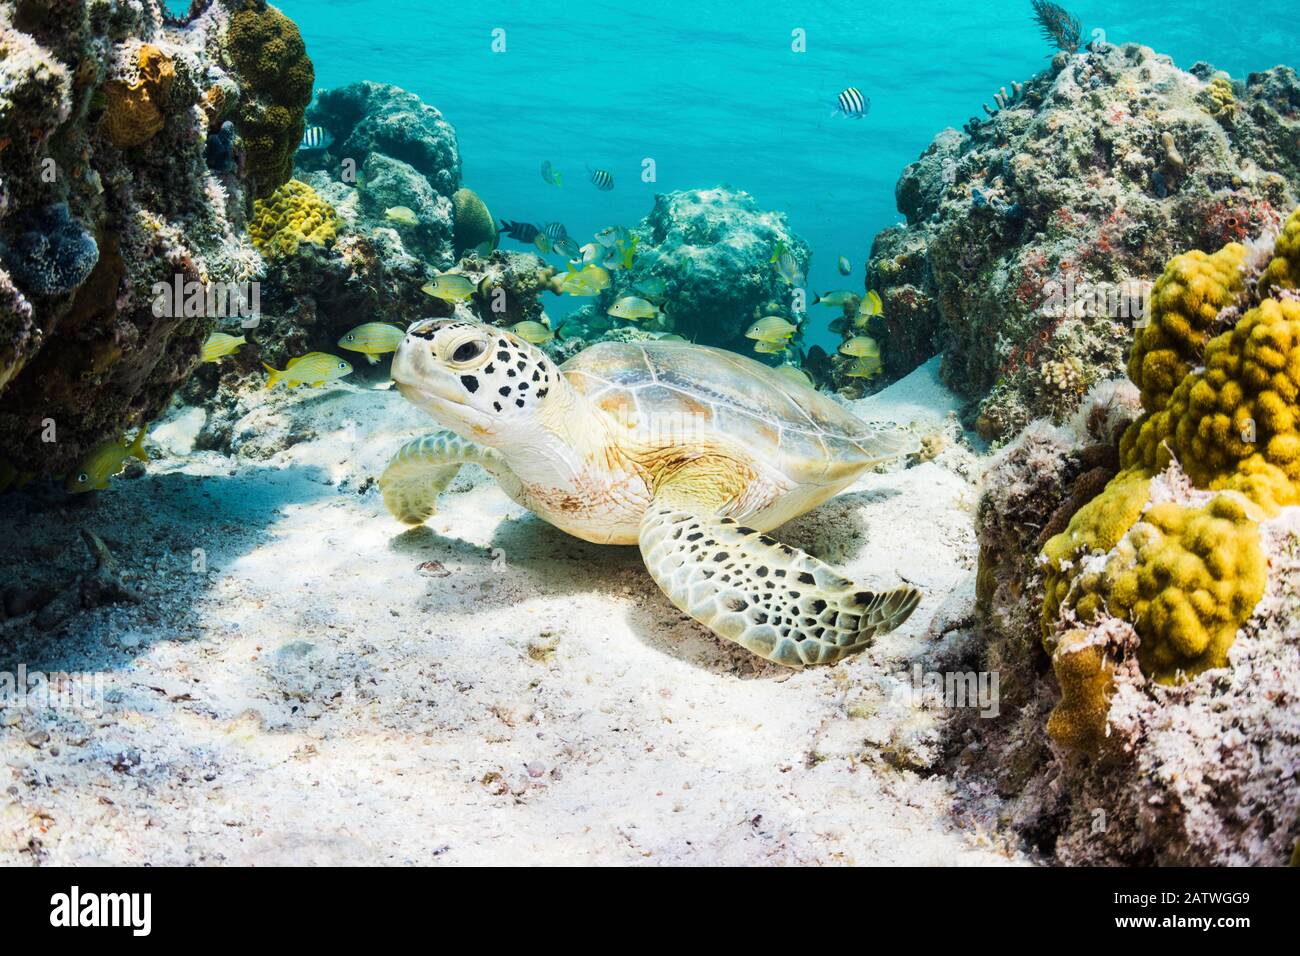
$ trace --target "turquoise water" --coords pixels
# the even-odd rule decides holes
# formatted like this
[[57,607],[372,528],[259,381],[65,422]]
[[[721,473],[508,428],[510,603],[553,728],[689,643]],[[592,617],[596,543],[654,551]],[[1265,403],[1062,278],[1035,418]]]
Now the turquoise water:
[[[612,223],[633,224],[649,211],[655,192],[727,184],[752,192],[762,207],[786,211],[795,231],[812,245],[811,287],[859,287],[873,235],[899,219],[892,194],[898,175],[944,126],[961,126],[998,89],[1044,68],[1051,53],[1031,19],[1029,0],[959,4],[920,0],[885,5],[837,0],[808,4],[610,0],[593,4],[451,3],[414,0],[285,0],[278,5],[301,27],[322,88],[368,79],[404,86],[441,110],[458,132],[466,184],[478,192],[498,217],[534,221],[560,220],[578,237]],[[1298,26],[1275,5],[1184,0],[1178,4],[1080,2],[1066,5],[1083,21],[1085,39],[1098,27],[1110,42],[1138,41],[1169,55],[1183,68],[1205,59],[1237,76],[1294,60]],[[868,118],[859,121],[831,115],[837,92],[853,84],[874,101]],[[610,169],[616,189],[599,193],[583,178],[586,165]],[[538,167],[547,158],[567,176],[561,189],[543,183]],[[655,160],[657,182],[641,182],[642,161]],[[806,31],[807,52],[792,52],[792,30]],[[846,281],[834,269],[841,254],[855,267]],[[505,30],[505,53],[492,52],[494,29]]]

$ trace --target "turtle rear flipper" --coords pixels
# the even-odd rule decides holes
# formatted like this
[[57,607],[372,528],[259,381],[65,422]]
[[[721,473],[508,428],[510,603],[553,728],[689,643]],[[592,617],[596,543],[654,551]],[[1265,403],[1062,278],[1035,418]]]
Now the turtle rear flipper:
[[453,480],[463,464],[472,462],[480,464],[499,478],[501,470],[505,468],[498,453],[462,438],[449,430],[445,430],[414,439],[404,444],[390,460],[378,481],[386,506],[398,520],[411,525],[420,525],[436,512],[437,499]]
[[715,513],[714,508],[702,501],[697,508],[688,496],[659,494],[646,511],[640,527],[640,549],[649,572],[674,605],[716,633],[765,658],[793,668],[834,662],[868,648],[875,637],[899,627],[919,604],[920,592],[908,585],[881,592],[866,591],[818,559]]

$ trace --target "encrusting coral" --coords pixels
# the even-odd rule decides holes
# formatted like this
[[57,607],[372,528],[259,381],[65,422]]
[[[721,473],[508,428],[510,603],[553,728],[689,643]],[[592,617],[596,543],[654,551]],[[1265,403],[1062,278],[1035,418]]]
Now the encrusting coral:
[[1049,736],[1067,746],[1087,752],[1100,752],[1105,745],[1107,719],[1113,688],[1113,662],[1108,658],[1106,641],[1095,640],[1087,629],[1074,629],[1061,635],[1052,658],[1053,671],[1061,689],[1061,699],[1048,718],[1047,729]]
[[142,43],[136,58],[136,78],[131,82],[116,80],[105,85],[106,107],[104,121],[104,129],[110,141],[119,148],[125,149],[139,146],[161,131],[165,123],[163,105],[170,91],[176,72],[173,59],[156,46]]
[[339,220],[333,208],[319,196],[311,186],[298,180],[291,180],[278,188],[269,198],[255,200],[253,217],[248,226],[253,243],[264,256],[273,259],[294,255],[303,242],[325,247],[332,243],[337,236]]

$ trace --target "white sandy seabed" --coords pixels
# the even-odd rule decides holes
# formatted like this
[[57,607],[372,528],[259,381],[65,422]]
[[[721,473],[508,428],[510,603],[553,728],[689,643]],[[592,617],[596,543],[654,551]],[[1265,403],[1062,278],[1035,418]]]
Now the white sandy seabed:
[[[344,387],[261,398],[236,431],[292,433],[296,442],[261,461],[192,450],[203,411],[180,408],[153,430],[148,473],[72,506],[53,496],[11,508],[16,572],[58,565],[70,576],[88,565],[77,529],[96,531],[147,594],[144,603],[96,607],[44,632],[22,618],[0,630],[0,668],[103,674],[104,708],[8,708],[0,718],[0,863],[107,864],[1013,864],[1027,861],[997,832],[957,819],[952,784],[925,769],[933,761],[939,717],[906,695],[900,676],[969,600],[976,553],[972,524],[979,461],[960,448],[900,471],[868,475],[842,496],[780,530],[777,536],[839,565],[867,586],[893,586],[902,576],[922,588],[926,598],[905,626],[844,665],[791,673],[719,640],[674,609],[645,573],[635,547],[600,547],[572,539],[510,502],[481,471],[465,468],[427,528],[406,531],[387,515],[373,480],[397,445],[434,424],[392,392]],[[866,417],[939,423],[956,407],[931,364],[855,408]]]

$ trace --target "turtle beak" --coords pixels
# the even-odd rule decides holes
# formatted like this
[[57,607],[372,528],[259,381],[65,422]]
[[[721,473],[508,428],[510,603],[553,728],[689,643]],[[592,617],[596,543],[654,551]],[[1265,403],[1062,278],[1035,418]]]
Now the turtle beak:
[[437,359],[432,339],[434,330],[425,323],[417,323],[411,327],[395,353],[391,368],[391,377],[404,397],[423,408],[430,398],[457,405],[465,405],[465,392],[459,382]]

